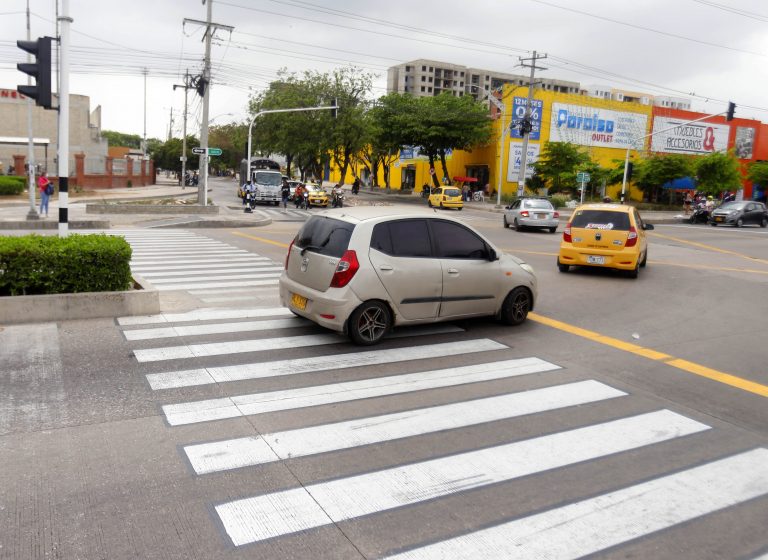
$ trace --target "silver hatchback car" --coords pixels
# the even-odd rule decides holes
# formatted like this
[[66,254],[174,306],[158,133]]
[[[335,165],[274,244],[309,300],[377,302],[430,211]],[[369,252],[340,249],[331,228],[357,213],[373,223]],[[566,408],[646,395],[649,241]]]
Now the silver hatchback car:
[[505,208],[503,219],[504,228],[509,228],[511,224],[518,231],[525,227],[540,228],[547,228],[551,233],[555,233],[559,224],[559,213],[547,199],[539,198],[521,198]]
[[376,344],[395,326],[434,322],[481,316],[495,316],[506,324],[517,325],[525,320],[537,297],[537,281],[532,267],[517,257],[503,253],[479,233],[457,220],[433,212],[395,209],[389,210],[376,206],[322,212],[311,217],[299,231],[289,248],[284,270],[279,282],[281,302],[295,314],[307,318],[324,327],[347,334],[358,345]]

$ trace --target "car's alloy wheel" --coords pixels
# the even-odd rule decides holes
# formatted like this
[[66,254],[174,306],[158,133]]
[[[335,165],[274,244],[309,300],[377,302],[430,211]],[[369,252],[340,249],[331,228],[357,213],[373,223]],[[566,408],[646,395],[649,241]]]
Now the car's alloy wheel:
[[549,232],[553,234],[556,233],[557,229],[557,227],[550,227],[549,230]]
[[384,303],[374,300],[365,302],[361,305],[351,314],[348,324],[348,332],[351,339],[355,344],[362,345],[372,345],[380,342],[392,326],[392,317],[389,309]]
[[768,218],[765,218],[765,217],[761,220],[760,227],[764,228],[768,227]]
[[520,226],[518,221],[516,217],[514,220],[514,227],[516,231],[521,231],[521,226]]
[[735,222],[735,226],[738,227],[742,227],[743,225],[743,220],[744,219],[740,218]]
[[504,228],[509,228],[509,224],[506,218],[506,216],[503,217],[503,222]]
[[532,307],[532,296],[529,290],[525,287],[519,286],[511,291],[504,300],[501,311],[501,321],[508,325],[518,325],[524,322],[528,314]]

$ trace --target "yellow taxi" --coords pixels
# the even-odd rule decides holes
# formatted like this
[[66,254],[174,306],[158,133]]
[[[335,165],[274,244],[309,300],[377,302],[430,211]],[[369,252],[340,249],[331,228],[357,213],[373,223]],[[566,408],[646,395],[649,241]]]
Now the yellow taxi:
[[308,192],[308,203],[309,207],[314,206],[327,207],[329,202],[329,198],[325,190],[318,186],[312,185],[306,185],[305,188]]
[[428,207],[453,208],[457,208],[458,210],[462,210],[463,206],[462,194],[460,189],[454,186],[441,186],[433,189],[428,199]]
[[636,208],[626,205],[625,204],[587,204],[576,208],[564,230],[557,261],[560,272],[567,272],[571,266],[579,266],[602,267],[626,271],[631,278],[636,278],[640,268],[646,266],[648,254],[646,231],[654,229],[653,225],[643,222]]

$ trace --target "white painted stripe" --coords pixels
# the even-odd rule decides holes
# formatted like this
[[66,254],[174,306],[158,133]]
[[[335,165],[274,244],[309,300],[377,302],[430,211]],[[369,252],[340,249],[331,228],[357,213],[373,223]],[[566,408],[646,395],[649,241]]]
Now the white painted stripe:
[[489,339],[470,340],[382,350],[373,350],[343,354],[292,359],[269,362],[259,362],[234,366],[216,367],[148,374],[146,377],[152,389],[157,390],[226,382],[239,380],[256,379],[321,371],[342,369],[433,358],[437,356],[446,357],[497,350],[507,349],[507,346]]
[[201,321],[246,318],[275,317],[294,317],[293,313],[283,307],[258,307],[256,308],[234,309],[228,308],[196,309],[188,312],[176,313],[167,313],[155,315],[122,317],[117,320],[119,325],[128,326],[148,324]]
[[[228,274],[205,276],[187,276],[187,283],[192,282],[234,280],[265,279],[280,278],[284,267],[278,267],[262,271],[252,271],[248,274]],[[156,285],[161,284],[171,284],[180,282],[180,278],[164,278],[160,275],[155,274],[152,278],[152,283]]]
[[[537,358],[523,358],[435,370],[293,389],[166,405],[162,407],[168,423],[172,426],[307,407],[453,386],[495,380],[556,370],[560,367]],[[339,361],[344,361],[345,356],[338,356]]]
[[229,538],[238,546],[438,498],[593,459],[699,432],[710,427],[667,410],[637,416],[523,441],[336,480],[229,502],[215,507]]
[[196,288],[216,288],[237,287],[256,286],[277,285],[279,274],[276,274],[272,280],[267,279],[263,280],[235,281],[216,282],[194,283],[186,282],[174,284],[156,286],[158,290],[162,291],[179,290],[186,290]]
[[[593,380],[588,380],[569,384],[474,400],[299,429],[232,440],[188,446],[184,449],[193,468],[198,475],[267,463],[276,460],[312,455],[475,425],[625,396],[625,393]],[[263,449],[263,442],[267,443],[268,454],[259,454],[258,450]],[[253,450],[254,453],[238,454],[242,450]]]
[[131,253],[133,259],[166,257],[198,255],[213,256],[220,256],[224,257],[232,255],[240,256],[245,255],[252,255],[249,251],[229,247],[225,248],[208,249],[198,248],[193,248],[181,250],[170,248],[160,251],[135,250]]
[[284,266],[262,266],[257,268],[250,266],[246,268],[227,268],[212,270],[199,270],[193,269],[185,271],[175,271],[171,272],[163,271],[142,271],[141,274],[146,279],[173,277],[186,277],[197,280],[201,278],[196,277],[199,275],[218,273],[224,274],[237,273],[270,272],[276,272],[284,270]]
[[283,319],[210,324],[154,328],[127,330],[122,333],[130,341],[177,337],[256,331],[295,328],[313,325],[311,321],[295,317]]
[[760,448],[660,478],[466,535],[388,557],[399,560],[434,560],[447,558],[473,560],[479,558],[518,559],[541,558],[574,559],[584,557],[626,542],[768,494],[768,450]]
[[246,301],[253,302],[253,292],[241,292],[244,294],[240,296],[212,297],[200,298],[203,302],[212,304],[219,303],[223,303],[241,301]]
[[200,270],[213,271],[223,268],[235,266],[246,266],[249,268],[276,266],[280,264],[263,257],[254,257],[250,262],[240,262],[232,263],[224,261],[213,264],[209,264],[197,265],[193,264],[170,266],[154,265],[148,266],[131,266],[132,270],[143,272],[166,271],[182,271],[182,275],[186,271],[196,271]]
[[256,286],[246,290],[236,287],[231,288],[209,289],[202,290],[192,289],[188,290],[189,294],[196,295],[228,294],[249,292],[252,295],[262,295],[266,293],[273,294],[276,298],[278,293],[273,288],[278,285],[278,281],[273,283],[265,284],[262,286]]
[[264,260],[263,257],[251,256],[248,257],[244,256],[242,257],[228,257],[225,259],[217,259],[205,257],[198,259],[188,259],[184,258],[180,259],[170,259],[172,258],[157,260],[156,259],[146,260],[142,259],[131,261],[131,266],[138,265],[142,266],[149,265],[171,265],[194,264],[220,263],[225,261],[230,264],[237,262],[257,261]]
[[[145,362],[211,356],[240,353],[297,348],[330,344],[347,343],[347,338],[343,334],[331,332],[327,334],[281,337],[262,339],[188,345],[134,350],[134,354],[138,362]],[[396,330],[389,334],[386,338],[399,338],[459,332],[464,332],[461,328],[451,325],[438,324],[404,328]]]

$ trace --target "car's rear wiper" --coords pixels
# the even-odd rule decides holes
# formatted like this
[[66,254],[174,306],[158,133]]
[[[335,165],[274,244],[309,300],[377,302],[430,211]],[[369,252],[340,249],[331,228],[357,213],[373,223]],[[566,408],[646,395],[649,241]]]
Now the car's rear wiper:
[[318,246],[313,245],[309,245],[302,248],[300,254],[302,256],[304,255],[306,251],[310,250],[314,252],[318,251],[322,249],[324,245]]

